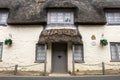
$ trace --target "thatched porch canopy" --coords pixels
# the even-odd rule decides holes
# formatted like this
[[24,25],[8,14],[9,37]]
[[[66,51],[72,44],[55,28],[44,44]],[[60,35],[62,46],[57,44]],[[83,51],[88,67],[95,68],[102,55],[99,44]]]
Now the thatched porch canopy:
[[38,44],[39,42],[40,44],[43,43],[47,43],[60,42],[67,42],[78,43],[82,43],[81,37],[82,38],[79,32],[77,31],[79,30],[73,29],[49,29],[47,30],[43,30],[39,38]]

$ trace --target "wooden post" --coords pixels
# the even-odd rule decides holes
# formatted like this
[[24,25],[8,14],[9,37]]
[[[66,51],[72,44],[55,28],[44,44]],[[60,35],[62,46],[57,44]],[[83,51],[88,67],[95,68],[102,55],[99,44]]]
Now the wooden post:
[[72,59],[72,65],[73,69],[72,67],[73,71],[72,69],[72,75],[75,75],[75,67],[74,56],[74,45],[72,45],[73,52],[72,55],[73,59],[72,57],[73,61]]
[[14,75],[18,74],[17,73],[18,65],[15,65],[14,71]]
[[47,44],[45,44],[45,49],[46,53],[45,51],[45,57],[44,68],[44,76],[46,76],[46,69],[47,57]]
[[73,60],[73,70],[72,75],[75,75],[75,65]]
[[45,60],[44,67],[44,76],[46,76],[46,62]]
[[105,75],[105,65],[103,61],[102,64],[102,74]]

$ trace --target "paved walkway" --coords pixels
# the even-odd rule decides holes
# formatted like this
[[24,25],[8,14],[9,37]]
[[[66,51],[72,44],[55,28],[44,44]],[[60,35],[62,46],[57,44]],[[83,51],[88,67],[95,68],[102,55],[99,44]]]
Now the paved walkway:
[[0,77],[0,80],[120,80],[120,76],[85,76],[83,77]]

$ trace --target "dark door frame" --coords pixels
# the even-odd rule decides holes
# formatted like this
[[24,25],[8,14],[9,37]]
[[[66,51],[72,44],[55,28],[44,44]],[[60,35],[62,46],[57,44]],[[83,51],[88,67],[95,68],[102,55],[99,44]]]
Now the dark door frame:
[[68,71],[68,44],[66,43],[52,43],[51,46],[52,44],[51,54],[52,52],[51,57],[51,73],[53,73],[53,45],[56,44],[61,44],[66,45],[66,52],[65,50],[66,54],[66,74]]

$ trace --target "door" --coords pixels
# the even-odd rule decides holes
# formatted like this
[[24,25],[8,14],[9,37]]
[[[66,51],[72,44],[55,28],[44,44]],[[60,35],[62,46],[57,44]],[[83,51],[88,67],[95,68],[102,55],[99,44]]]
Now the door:
[[52,46],[52,72],[55,73],[66,73],[67,71],[67,44],[63,43],[53,43]]

